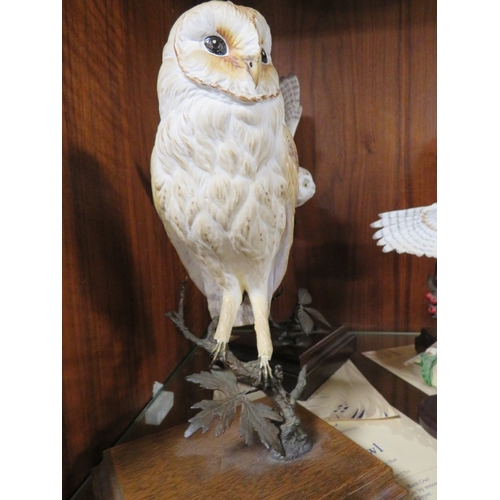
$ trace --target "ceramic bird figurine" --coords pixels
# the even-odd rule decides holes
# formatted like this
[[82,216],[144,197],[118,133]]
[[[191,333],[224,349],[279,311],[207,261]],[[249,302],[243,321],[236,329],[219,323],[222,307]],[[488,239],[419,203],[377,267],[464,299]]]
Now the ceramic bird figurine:
[[262,374],[267,378],[271,373],[269,363],[273,350],[268,322],[272,295],[284,277],[292,242],[294,215],[298,192],[298,159],[292,135],[285,124],[284,104],[277,72],[272,63],[270,29],[263,16],[255,10],[224,1],[211,1],[196,6],[182,15],[174,25],[165,46],[158,81],[160,120],[151,162],[152,187],[155,206],[170,239],[194,283],[207,296],[210,315],[219,318],[214,337],[217,343],[214,358],[224,353],[234,325],[254,324]]
[[383,252],[388,252],[395,250],[399,253],[410,253],[418,256],[437,257],[437,202],[429,206],[420,207],[403,210],[392,211],[379,214],[380,219],[370,225],[374,228],[380,228],[372,237],[378,240],[376,245],[383,246]]

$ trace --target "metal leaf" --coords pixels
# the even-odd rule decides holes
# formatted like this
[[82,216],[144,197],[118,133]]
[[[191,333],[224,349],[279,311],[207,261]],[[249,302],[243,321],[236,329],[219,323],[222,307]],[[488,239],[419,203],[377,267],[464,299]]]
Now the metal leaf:
[[271,422],[271,420],[280,421],[282,420],[281,416],[270,407],[261,403],[254,403],[246,398],[243,398],[240,425],[240,436],[244,437],[247,444],[252,444],[254,431],[256,431],[261,441],[268,449],[271,448],[283,455],[283,449],[278,435],[279,431],[278,427]]
[[236,376],[229,370],[213,370],[210,372],[203,372],[185,377],[188,381],[196,383],[205,388],[211,390],[218,390],[224,393],[228,398],[215,401],[209,400],[205,400],[195,404],[192,408],[200,408],[203,410],[190,420],[190,425],[185,432],[185,437],[189,437],[200,429],[205,433],[210,427],[213,420],[218,417],[220,419],[215,430],[215,435],[219,436],[224,433],[234,420],[236,409],[244,396],[240,391],[237,382]]
[[317,310],[310,307],[304,307],[304,310],[308,312],[313,317],[318,320],[325,325],[331,327],[331,326],[324,316],[318,311]]
[[190,424],[184,435],[186,438],[190,437],[201,428],[203,434],[209,429],[213,420],[218,417],[220,420],[216,428],[215,433],[217,437],[224,433],[230,426],[234,419],[237,406],[240,404],[240,395],[221,400],[204,400],[196,404],[191,408],[200,408],[203,410],[189,420]]
[[220,400],[205,400],[195,404],[192,408],[198,408],[203,410],[189,420],[190,424],[184,435],[188,438],[201,429],[204,434],[210,427],[215,418],[220,418],[214,431],[217,437],[224,433],[230,426],[234,420],[237,408],[241,403],[240,435],[245,437],[246,444],[252,443],[253,435],[256,431],[260,439],[267,448],[272,448],[282,454],[282,446],[278,436],[279,430],[270,420],[281,421],[282,417],[272,408],[261,403],[254,403],[247,398],[244,392],[240,392],[235,375],[230,370],[212,370],[212,372],[203,372],[187,377],[187,380],[200,384],[204,388],[212,390],[220,390],[226,394],[227,398]]
[[312,331],[314,327],[314,323],[313,321],[304,309],[306,308],[301,307],[300,306],[297,310],[297,316],[300,324],[304,333],[308,334]]
[[300,288],[298,291],[298,304],[301,305],[306,305],[311,303],[312,302],[312,298],[309,292],[304,288]]
[[211,390],[218,390],[223,392],[227,396],[236,395],[240,393],[237,382],[236,376],[230,370],[213,370],[210,372],[203,372],[186,377],[186,380],[196,383],[205,388]]

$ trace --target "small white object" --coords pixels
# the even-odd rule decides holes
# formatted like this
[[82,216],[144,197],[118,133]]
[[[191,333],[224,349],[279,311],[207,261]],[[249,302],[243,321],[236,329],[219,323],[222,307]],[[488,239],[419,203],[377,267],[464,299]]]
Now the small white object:
[[153,385],[152,395],[153,399],[157,393],[163,388],[163,384],[157,381],[155,381]]
[[145,423],[149,425],[160,425],[172,407],[174,402],[174,392],[162,391],[156,398],[155,400],[146,411],[145,418]]
[[298,195],[296,201],[296,207],[303,205],[307,201],[315,194],[316,188],[314,181],[310,172],[304,168],[299,166],[298,169],[299,173],[298,176],[299,184]]

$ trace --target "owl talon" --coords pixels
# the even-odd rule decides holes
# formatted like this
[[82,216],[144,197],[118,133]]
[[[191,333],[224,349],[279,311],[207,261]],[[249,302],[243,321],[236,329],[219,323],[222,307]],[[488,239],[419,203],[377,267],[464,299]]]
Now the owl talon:
[[218,361],[220,358],[225,364],[226,360],[226,343],[217,341],[217,346],[213,349],[212,354],[212,360],[210,364],[210,367],[212,367],[214,363]]
[[269,363],[269,358],[266,356],[261,356],[260,359],[260,382],[265,386],[263,387],[267,388],[269,379],[272,379],[273,375],[272,374],[272,370]]

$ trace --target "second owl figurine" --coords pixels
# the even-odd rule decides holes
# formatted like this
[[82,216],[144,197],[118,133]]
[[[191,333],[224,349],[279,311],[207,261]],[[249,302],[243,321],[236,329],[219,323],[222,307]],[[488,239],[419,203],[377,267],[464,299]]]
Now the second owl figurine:
[[293,236],[294,215],[298,192],[298,160],[293,138],[285,124],[284,103],[281,94],[278,74],[272,63],[270,29],[263,16],[253,9],[221,1],[211,1],[199,5],[183,14],[173,26],[163,52],[163,60],[158,79],[160,118],[151,164],[152,187],[155,206],[167,233],[190,277],[207,298],[210,315],[219,317],[215,335],[217,346],[214,356],[223,354],[234,326],[254,323],[262,374],[267,378],[271,373],[269,363],[273,350],[268,321],[272,296],[284,277]]

